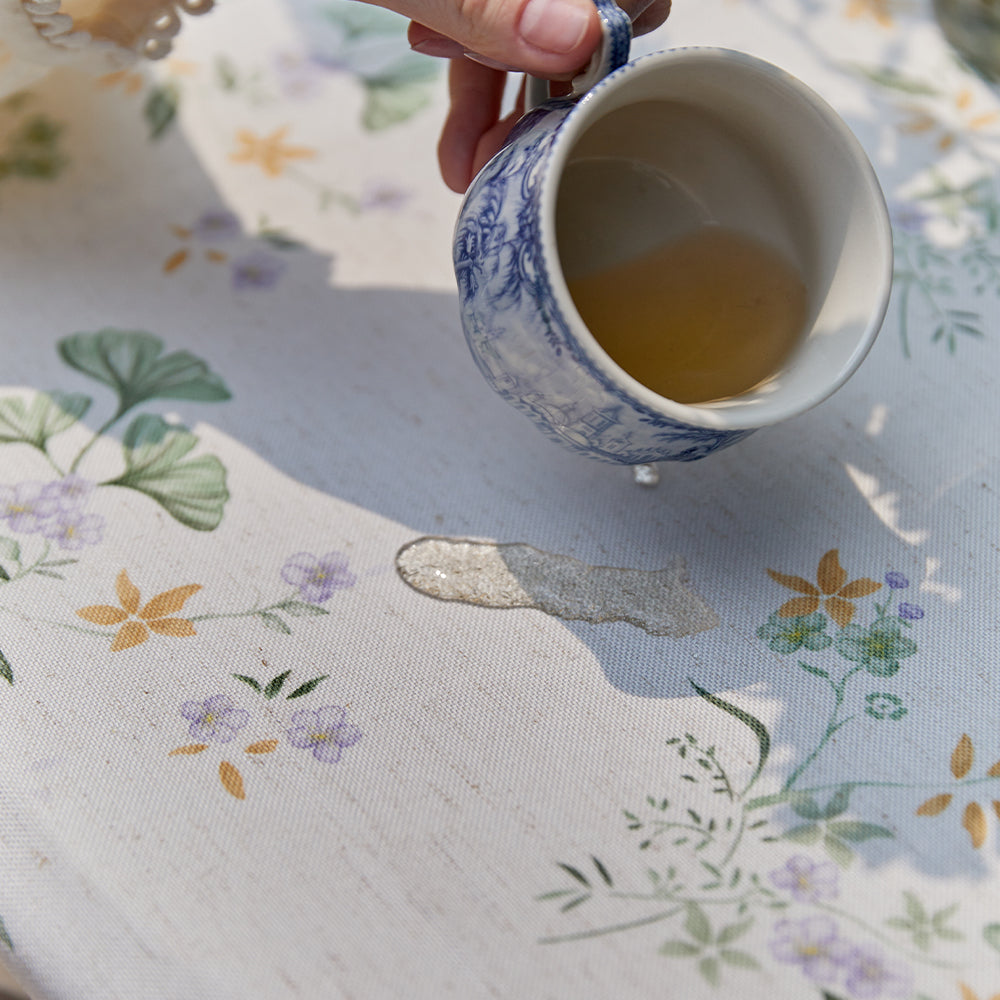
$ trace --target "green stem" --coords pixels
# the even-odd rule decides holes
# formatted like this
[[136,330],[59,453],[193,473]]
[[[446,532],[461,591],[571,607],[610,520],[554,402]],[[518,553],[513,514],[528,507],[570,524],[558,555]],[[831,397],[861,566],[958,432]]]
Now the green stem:
[[[782,791],[773,795],[763,796],[750,800],[746,805],[747,811],[780,804],[788,801],[794,795],[809,795],[829,791],[835,791],[849,784],[854,789],[882,789],[926,791],[931,790],[940,790],[941,782],[854,781],[831,783],[800,789]],[[969,778],[953,782],[952,789],[999,781],[1000,776],[983,775],[977,778]]]
[[721,869],[724,868],[734,855],[742,840],[746,827],[746,812],[744,808],[741,814],[740,825],[735,837],[730,847],[717,866]]
[[957,964],[930,958],[902,947],[895,939],[874,927],[861,918],[841,908],[820,902],[814,902],[816,907],[839,917],[850,921],[862,928],[870,935],[880,940],[912,961],[918,961],[924,964],[942,968],[960,968]]
[[640,919],[624,923],[565,935],[547,937],[538,939],[538,944],[553,944],[584,940],[634,929],[652,924],[670,918],[683,910],[684,906],[678,906],[670,910],[665,911]]
[[6,614],[34,624],[40,624],[89,635],[101,637],[107,639],[113,639],[115,633],[105,632],[59,621],[41,618],[34,618],[14,609],[0,606],[0,613]]
[[71,474],[76,471],[81,461],[97,441],[110,430],[111,427],[126,413],[128,408],[120,406],[116,413],[99,428],[88,442],[77,455],[70,466],[68,471]]
[[228,613],[206,613],[195,616],[185,616],[189,621],[194,622],[213,620],[252,617],[266,613],[271,613],[282,610],[282,605],[293,599],[298,590],[293,590],[289,596],[281,599],[265,607],[255,606],[248,610]]
[[835,732],[850,719],[840,720],[840,713],[844,700],[847,681],[862,669],[859,665],[849,671],[839,682],[835,683],[827,678],[834,693],[835,703],[823,736],[820,742],[798,767],[794,770],[785,783],[782,790],[786,792],[792,790],[797,780],[819,755]]
[[[741,904],[746,902],[748,894],[730,898],[710,897],[692,898],[676,901],[676,905],[671,909],[632,921],[564,935],[554,936],[539,939],[539,944],[553,944],[587,939],[630,930],[667,919],[681,912],[690,904],[710,906]],[[650,895],[610,892],[607,897],[632,900],[655,901],[661,897]]]
[[898,326],[904,359],[909,360],[911,356],[909,342],[907,321],[908,313],[908,305],[912,279],[908,278],[901,283],[899,299],[899,309]]

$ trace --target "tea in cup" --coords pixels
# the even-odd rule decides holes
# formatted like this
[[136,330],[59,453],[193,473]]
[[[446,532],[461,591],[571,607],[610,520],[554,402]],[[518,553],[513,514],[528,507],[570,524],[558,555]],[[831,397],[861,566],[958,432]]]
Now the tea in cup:
[[[866,155],[840,116],[803,83],[763,60],[732,50],[695,47],[653,53],[612,71],[579,97],[548,99],[523,117],[503,149],[482,169],[467,193],[456,228],[454,256],[463,326],[475,360],[492,387],[559,443],[591,458],[628,464],[701,458],[759,428],[798,415],[828,397],[856,370],[876,337],[888,303],[892,271],[891,231],[882,192]],[[599,0],[612,50],[622,53],[620,11]]]

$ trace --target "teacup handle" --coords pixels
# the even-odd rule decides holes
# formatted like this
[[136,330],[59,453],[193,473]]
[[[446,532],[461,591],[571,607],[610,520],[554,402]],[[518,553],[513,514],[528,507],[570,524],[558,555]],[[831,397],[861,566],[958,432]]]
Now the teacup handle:
[[[578,97],[584,94],[601,79],[627,62],[632,35],[630,17],[612,0],[594,0],[601,21],[602,41],[585,70],[572,81],[572,95]],[[530,76],[526,78],[525,111],[530,110],[549,98],[549,81]]]

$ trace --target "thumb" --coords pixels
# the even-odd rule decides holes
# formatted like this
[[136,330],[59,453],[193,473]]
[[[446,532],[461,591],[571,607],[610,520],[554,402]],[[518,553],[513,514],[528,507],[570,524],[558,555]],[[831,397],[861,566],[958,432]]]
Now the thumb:
[[599,17],[592,0],[379,0],[379,3],[456,42],[465,51],[478,54],[497,64],[549,78],[571,75],[585,65],[600,41],[601,33]]

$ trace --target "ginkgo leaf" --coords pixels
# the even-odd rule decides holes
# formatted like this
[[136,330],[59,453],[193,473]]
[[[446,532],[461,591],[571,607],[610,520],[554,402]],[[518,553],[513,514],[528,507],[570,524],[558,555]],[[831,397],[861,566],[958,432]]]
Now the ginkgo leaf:
[[256,742],[246,747],[245,752],[249,754],[265,754],[273,752],[280,742],[276,739],[269,739]]
[[818,596],[819,592],[815,585],[801,577],[787,574],[780,573],[771,569],[767,569],[767,573],[778,583],[787,588],[801,593]]
[[987,828],[985,815],[980,805],[974,801],[967,804],[963,816],[962,825],[969,833],[973,846],[978,849],[985,842]]
[[191,744],[179,747],[169,752],[168,756],[183,755],[192,755],[200,753],[208,748],[208,744],[201,743],[199,744]]
[[122,607],[130,614],[135,614],[138,610],[140,598],[140,591],[131,581],[125,568],[116,577],[116,591]]
[[139,613],[139,617],[147,620],[161,618],[181,610],[187,599],[203,587],[199,584],[192,584],[171,589],[157,595],[148,602]]
[[1000,760],[991,766],[987,772],[987,775],[991,777],[1000,777]]
[[119,630],[110,648],[111,652],[116,652],[139,645],[147,640],[149,636],[147,629],[141,622],[133,621],[126,621]]
[[916,811],[916,815],[925,816],[936,816],[945,810],[952,800],[952,795],[948,793],[943,793],[927,800],[918,807]]
[[77,610],[76,614],[88,621],[100,625],[108,625],[119,624],[127,618],[128,614],[120,608],[107,605],[92,605]]
[[824,554],[820,561],[817,573],[817,581],[823,594],[834,594],[847,582],[847,573],[841,566],[839,562],[838,549],[833,549]]
[[963,734],[952,754],[950,765],[952,773],[956,778],[960,779],[968,773],[972,766],[974,758],[974,749],[971,739],[967,734]]
[[165,618],[146,622],[148,628],[156,634],[177,637],[187,637],[196,635],[196,631],[193,625],[189,620],[181,618]]
[[230,794],[236,798],[241,800],[245,799],[245,791],[242,776],[236,767],[227,761],[222,761],[219,766],[219,774],[222,785]]

